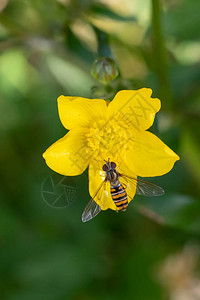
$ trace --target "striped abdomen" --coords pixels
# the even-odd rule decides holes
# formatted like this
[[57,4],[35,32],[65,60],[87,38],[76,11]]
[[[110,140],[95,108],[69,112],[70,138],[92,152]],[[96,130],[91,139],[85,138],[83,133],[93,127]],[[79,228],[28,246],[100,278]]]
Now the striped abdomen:
[[127,194],[121,183],[119,183],[119,184],[115,186],[111,186],[111,196],[114,202],[118,209],[125,211],[128,205]]

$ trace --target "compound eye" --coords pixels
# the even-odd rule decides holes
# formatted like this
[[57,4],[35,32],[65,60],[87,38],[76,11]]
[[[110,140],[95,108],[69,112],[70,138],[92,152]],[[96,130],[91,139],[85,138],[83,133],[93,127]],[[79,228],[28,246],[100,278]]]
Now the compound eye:
[[105,170],[105,172],[108,171],[109,168],[108,168],[107,164],[104,164],[102,168],[104,172]]
[[116,168],[116,163],[114,162],[109,163],[111,164],[111,168],[114,169]]

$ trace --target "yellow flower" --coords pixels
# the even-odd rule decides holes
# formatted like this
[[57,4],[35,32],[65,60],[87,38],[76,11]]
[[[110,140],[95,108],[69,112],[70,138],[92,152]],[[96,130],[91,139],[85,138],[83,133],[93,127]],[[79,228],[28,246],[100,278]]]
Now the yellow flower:
[[[89,165],[89,187],[90,195],[93,196],[105,177],[105,172],[101,169],[106,160],[115,161],[119,172],[136,178],[139,176],[143,177],[160,176],[170,171],[175,163],[180,157],[174,152],[152,133],[146,131],[153,123],[155,115],[160,109],[161,106],[159,98],[151,98],[152,90],[145,88],[137,90],[123,90],[117,93],[112,102],[108,104],[105,100],[97,99],[90,99],[79,97],[60,96],[58,99],[58,108],[60,119],[63,125],[69,132],[62,138],[49,147],[43,155],[48,166],[57,173],[68,176],[73,176],[81,174]],[[108,181],[106,187],[101,194],[95,197],[96,203],[104,210],[110,208],[116,211],[116,207],[110,195],[110,186]],[[129,202],[134,197],[136,190],[135,184],[128,183],[126,191],[129,196]],[[127,184],[123,178],[119,178],[122,183]]]

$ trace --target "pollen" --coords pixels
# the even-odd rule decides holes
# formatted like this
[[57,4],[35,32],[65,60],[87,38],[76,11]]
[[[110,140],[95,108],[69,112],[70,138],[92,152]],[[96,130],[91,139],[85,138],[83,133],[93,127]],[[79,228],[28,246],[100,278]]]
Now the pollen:
[[102,120],[95,121],[91,127],[89,129],[85,136],[86,136],[88,148],[90,148],[90,153],[93,153],[93,157],[98,160],[99,159],[101,160],[111,156],[116,157],[116,156],[120,150],[121,151],[128,148],[128,144],[130,139],[130,135],[131,134],[127,133],[127,128],[120,125],[119,125],[117,121],[113,120],[104,120],[100,119]]

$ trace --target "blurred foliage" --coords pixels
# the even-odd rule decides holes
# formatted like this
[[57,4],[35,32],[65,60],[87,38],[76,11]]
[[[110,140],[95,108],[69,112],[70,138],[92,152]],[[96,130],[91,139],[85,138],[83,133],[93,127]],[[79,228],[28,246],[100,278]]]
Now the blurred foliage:
[[[200,147],[200,41],[199,20],[200,2],[196,0],[171,0],[160,3],[161,14],[159,15],[159,0],[152,0],[153,10],[149,1],[61,0],[33,0],[0,0],[0,7],[0,152],[0,183],[1,206],[0,211],[0,281],[1,299],[17,300],[48,299],[103,299],[107,300],[118,299],[171,299],[165,284],[156,279],[156,266],[160,263],[192,241],[199,247],[200,241]],[[66,208],[60,209],[53,208],[44,201],[41,194],[41,186],[51,172],[43,161],[42,154],[47,147],[66,133],[59,120],[56,99],[60,94],[111,98],[120,88],[135,89],[149,86],[153,91],[153,96],[161,98],[163,107],[151,129],[170,147],[180,155],[181,159],[170,173],[153,181],[165,189],[167,195],[158,199],[144,198],[136,196],[126,213],[117,214],[111,211],[106,211],[85,225],[81,221],[81,213],[89,199],[87,173],[73,178],[77,191],[76,201]],[[113,58],[118,64],[120,75],[105,88],[90,75],[91,67],[95,59],[106,55]],[[198,271],[199,263],[197,259],[196,268]]]

